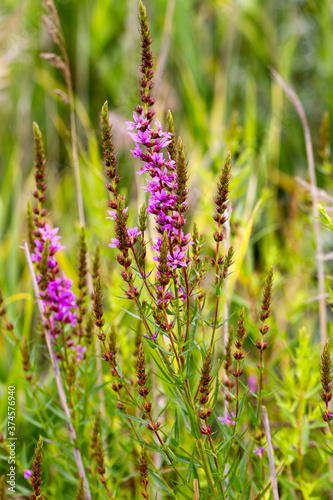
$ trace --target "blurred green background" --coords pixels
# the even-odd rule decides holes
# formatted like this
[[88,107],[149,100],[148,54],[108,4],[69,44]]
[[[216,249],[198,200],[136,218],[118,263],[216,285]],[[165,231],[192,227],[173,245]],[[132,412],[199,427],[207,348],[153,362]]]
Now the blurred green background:
[[[308,181],[304,139],[301,124],[292,106],[270,75],[269,66],[273,66],[296,90],[305,108],[313,138],[318,184],[329,192],[332,184],[329,144],[325,161],[320,158],[320,125],[324,112],[331,114],[333,104],[332,17],[332,1],[299,1],[275,2],[252,0],[234,1],[155,0],[147,3],[157,67],[157,115],[163,124],[166,111],[172,109],[177,130],[185,142],[189,165],[192,220],[197,219],[202,232],[212,233],[211,213],[217,177],[227,150],[231,150],[233,157],[231,201],[233,206],[232,231],[237,253],[244,242],[246,256],[237,276],[237,295],[248,301],[257,294],[256,272],[265,272],[273,264],[284,277],[275,281],[282,330],[298,328],[302,317],[316,311],[316,272],[310,197],[295,180],[296,176]],[[4,0],[1,5],[0,66],[0,136],[1,140],[0,171],[1,198],[0,205],[0,278],[5,294],[21,314],[27,298],[14,295],[29,290],[29,279],[20,245],[25,233],[25,214],[27,200],[33,189],[33,173],[32,120],[37,121],[43,133],[47,152],[48,178],[48,203],[52,224],[58,226],[68,249],[63,263],[72,278],[77,244],[78,222],[73,172],[71,164],[68,108],[55,93],[56,88],[64,90],[63,76],[40,57],[40,53],[55,51],[41,20],[44,11],[41,2]],[[105,264],[110,270],[113,253],[105,246],[112,235],[112,227],[105,220],[106,195],[99,137],[99,111],[104,101],[108,100],[124,193],[128,193],[132,205],[131,218],[135,222],[135,208],[144,200],[129,150],[131,142],[126,133],[124,122],[130,119],[138,97],[137,87],[139,60],[137,1],[56,1],[68,48],[75,92],[81,175],[90,244],[100,239],[105,257]],[[329,235],[323,230],[324,250],[330,251]],[[315,321],[311,326],[315,338],[319,337]],[[328,276],[332,268],[329,261],[325,265]]]
[[[207,237],[207,253],[211,246],[213,199],[217,178],[227,151],[231,150],[233,159],[231,193],[231,239],[236,251],[236,265],[231,279],[232,307],[245,303],[255,321],[258,299],[265,274],[272,264],[275,268],[274,303],[274,349],[270,349],[271,363],[284,363],[286,349],[297,345],[298,328],[305,326],[310,334],[312,347],[320,343],[315,252],[311,198],[294,178],[309,180],[302,126],[293,107],[271,77],[269,67],[274,67],[296,90],[305,108],[313,140],[318,185],[330,194],[332,190],[332,170],[329,139],[323,155],[320,145],[320,125],[325,112],[333,116],[333,1],[295,0],[233,0],[146,0],[157,71],[157,116],[164,125],[167,109],[172,110],[177,131],[185,143],[189,165],[190,206],[189,229],[194,219]],[[59,72],[39,57],[40,53],[55,51],[41,20],[44,10],[41,2],[34,0],[2,0],[0,11],[0,279],[9,313],[19,335],[36,336],[31,284],[21,245],[26,233],[26,204],[34,188],[32,121],[37,121],[43,133],[47,154],[48,207],[52,224],[59,227],[67,250],[61,254],[61,264],[70,278],[75,279],[79,228],[73,170],[71,164],[68,108],[55,93],[56,89],[64,90],[64,82]],[[108,100],[124,195],[131,200],[130,223],[136,222],[136,209],[143,202],[144,196],[135,173],[138,169],[129,152],[132,145],[124,127],[138,101],[139,57],[137,0],[55,1],[66,38],[75,92],[81,178],[90,250],[100,241],[105,285],[110,292],[107,301],[119,324],[123,314],[117,307],[117,289],[121,283],[114,261],[115,252],[106,246],[113,235],[112,222],[105,220],[107,199],[99,138],[99,112],[104,101]],[[20,358],[8,339],[0,335],[0,380],[4,392],[8,380],[19,385],[24,382],[20,371]],[[333,250],[330,233],[322,229],[324,252]],[[332,262],[325,262],[326,292],[333,270]]]

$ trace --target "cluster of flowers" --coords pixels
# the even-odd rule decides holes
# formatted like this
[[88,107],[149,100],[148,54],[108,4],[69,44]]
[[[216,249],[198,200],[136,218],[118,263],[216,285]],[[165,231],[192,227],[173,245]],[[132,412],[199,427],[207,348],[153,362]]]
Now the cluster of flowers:
[[[143,110],[140,115],[134,111],[133,116],[134,122],[126,122],[129,134],[137,146],[131,152],[135,158],[139,158],[144,162],[144,166],[140,169],[139,174],[149,173],[151,180],[147,180],[147,184],[144,188],[150,195],[147,212],[155,215],[158,233],[163,234],[165,230],[172,245],[179,247],[168,254],[169,265],[171,270],[188,265],[185,258],[191,234],[184,235],[182,228],[186,221],[184,214],[187,208],[186,201],[183,201],[178,193],[178,179],[176,163],[167,152],[167,159],[161,151],[170,144],[173,135],[169,132],[163,132],[159,121],[155,120],[156,130],[152,127]],[[161,247],[162,238],[158,236],[156,245],[152,248],[159,252]],[[145,147],[145,151],[141,150],[141,145]]]
[[[130,246],[134,245],[134,244],[137,239],[137,238],[141,233],[138,228],[139,227],[128,228],[126,227],[127,232],[127,236],[129,241]],[[119,248],[120,244],[120,240],[116,238],[111,238],[111,242],[108,246],[111,248]],[[116,220],[117,220],[117,214],[115,210],[109,210],[108,213],[110,217],[106,217],[107,219]],[[127,218],[128,207],[126,207],[123,211],[123,215]]]
[[[156,238],[156,244],[151,248],[159,254],[153,259],[160,264],[162,258],[162,246],[163,234],[167,235],[167,245],[166,264],[170,277],[173,270],[186,267],[188,263],[186,252],[190,243],[190,234],[185,235],[182,229],[186,222],[185,213],[187,208],[186,197],[187,190],[183,186],[186,182],[186,174],[182,180],[177,169],[176,161],[172,159],[169,151],[164,156],[163,149],[170,145],[174,141],[172,132],[163,132],[159,120],[155,121],[156,130],[152,125],[150,118],[142,109],[141,113],[133,112],[134,121],[126,122],[129,134],[135,143],[135,149],[130,150],[134,157],[141,159],[144,163],[138,174],[148,173],[151,178],[146,180],[148,185],[144,187],[145,191],[150,193],[147,212],[155,216],[157,232],[161,235]],[[167,294],[157,288],[157,295],[160,305],[167,306],[169,300],[173,298],[171,294]],[[184,301],[187,296],[181,288],[180,283],[176,280],[180,298]],[[156,277],[160,278],[159,271]]]
[[[47,247],[47,277],[45,285],[41,291],[41,298],[45,314],[49,317],[50,333],[55,341],[61,332],[62,325],[69,324],[72,328],[77,325],[76,309],[78,308],[75,295],[72,290],[72,280],[68,279],[63,271],[59,277],[59,265],[55,255],[59,250],[66,247],[61,245],[59,241],[62,237],[58,235],[59,228],[51,229],[50,224],[46,224],[38,229],[40,237],[34,240],[35,247],[32,256],[32,261],[42,263],[44,252]],[[87,348],[83,347],[79,344],[75,346],[70,334],[68,334],[66,338],[67,347],[71,347],[75,353],[77,362],[81,362]],[[43,274],[41,272],[37,277],[39,284],[43,279]]]

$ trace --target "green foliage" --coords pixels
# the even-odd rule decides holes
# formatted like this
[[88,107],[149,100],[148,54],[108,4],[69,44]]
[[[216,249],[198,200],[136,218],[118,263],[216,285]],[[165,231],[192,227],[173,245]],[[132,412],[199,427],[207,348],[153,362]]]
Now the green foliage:
[[331,231],[333,232],[333,222],[331,218],[327,213],[324,207],[319,204],[318,207],[318,208],[320,215],[320,219],[323,225]]

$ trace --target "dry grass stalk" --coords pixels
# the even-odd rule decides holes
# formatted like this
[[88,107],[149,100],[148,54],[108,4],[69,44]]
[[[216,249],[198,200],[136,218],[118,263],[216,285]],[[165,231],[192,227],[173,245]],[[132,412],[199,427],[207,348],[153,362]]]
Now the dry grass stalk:
[[274,500],[279,500],[279,496],[277,480],[274,461],[273,450],[272,442],[271,437],[269,421],[266,407],[262,405],[262,414],[264,427],[265,431],[267,447],[268,452],[269,462],[271,477],[273,497]]
[[193,485],[194,489],[194,500],[199,500],[199,490],[198,479],[194,479]]
[[296,93],[282,78],[272,67],[271,72],[274,79],[282,88],[292,103],[301,121],[303,127],[307,157],[308,169],[310,180],[314,227],[317,255],[317,272],[318,276],[319,300],[320,331],[322,344],[323,346],[325,344],[327,337],[327,321],[326,302],[324,298],[325,293],[324,270],[322,255],[322,246],[320,232],[320,227],[318,206],[318,190],[317,186],[312,143],[310,131],[309,127],[303,106],[299,98]]

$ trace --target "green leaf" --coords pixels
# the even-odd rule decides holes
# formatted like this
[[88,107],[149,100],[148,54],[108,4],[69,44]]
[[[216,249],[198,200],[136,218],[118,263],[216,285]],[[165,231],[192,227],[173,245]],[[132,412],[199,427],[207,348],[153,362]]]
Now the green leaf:
[[254,427],[258,427],[259,426],[256,416],[252,407],[250,403],[250,402],[248,403],[249,407],[250,413],[252,423]]
[[201,435],[197,418],[189,404],[186,399],[184,401],[186,406],[187,412],[190,422],[192,433],[195,439],[201,439]]
[[125,312],[136,319],[139,319],[137,320],[142,321],[142,318],[139,316],[138,316],[124,308],[123,308],[119,305],[118,304],[119,309],[123,310]]
[[150,475],[153,479],[160,487],[164,492],[170,495],[172,495],[173,498],[176,498],[172,489],[167,486],[159,476],[149,469],[149,477]]
[[175,414],[175,421],[174,425],[175,427],[174,434],[174,438],[178,445],[179,443],[179,437],[180,431],[179,420],[179,416],[177,408],[176,407]]
[[116,414],[122,417],[123,418],[138,422],[139,423],[145,425],[147,425],[147,422],[144,420],[138,417],[133,416],[120,411],[117,411],[116,409]]
[[193,467],[194,461],[195,448],[194,447],[192,454],[189,465],[187,472],[186,478],[186,482],[189,482],[190,480]]
[[165,445],[168,446],[169,446],[172,436],[175,426],[175,421],[168,436],[165,442]]

